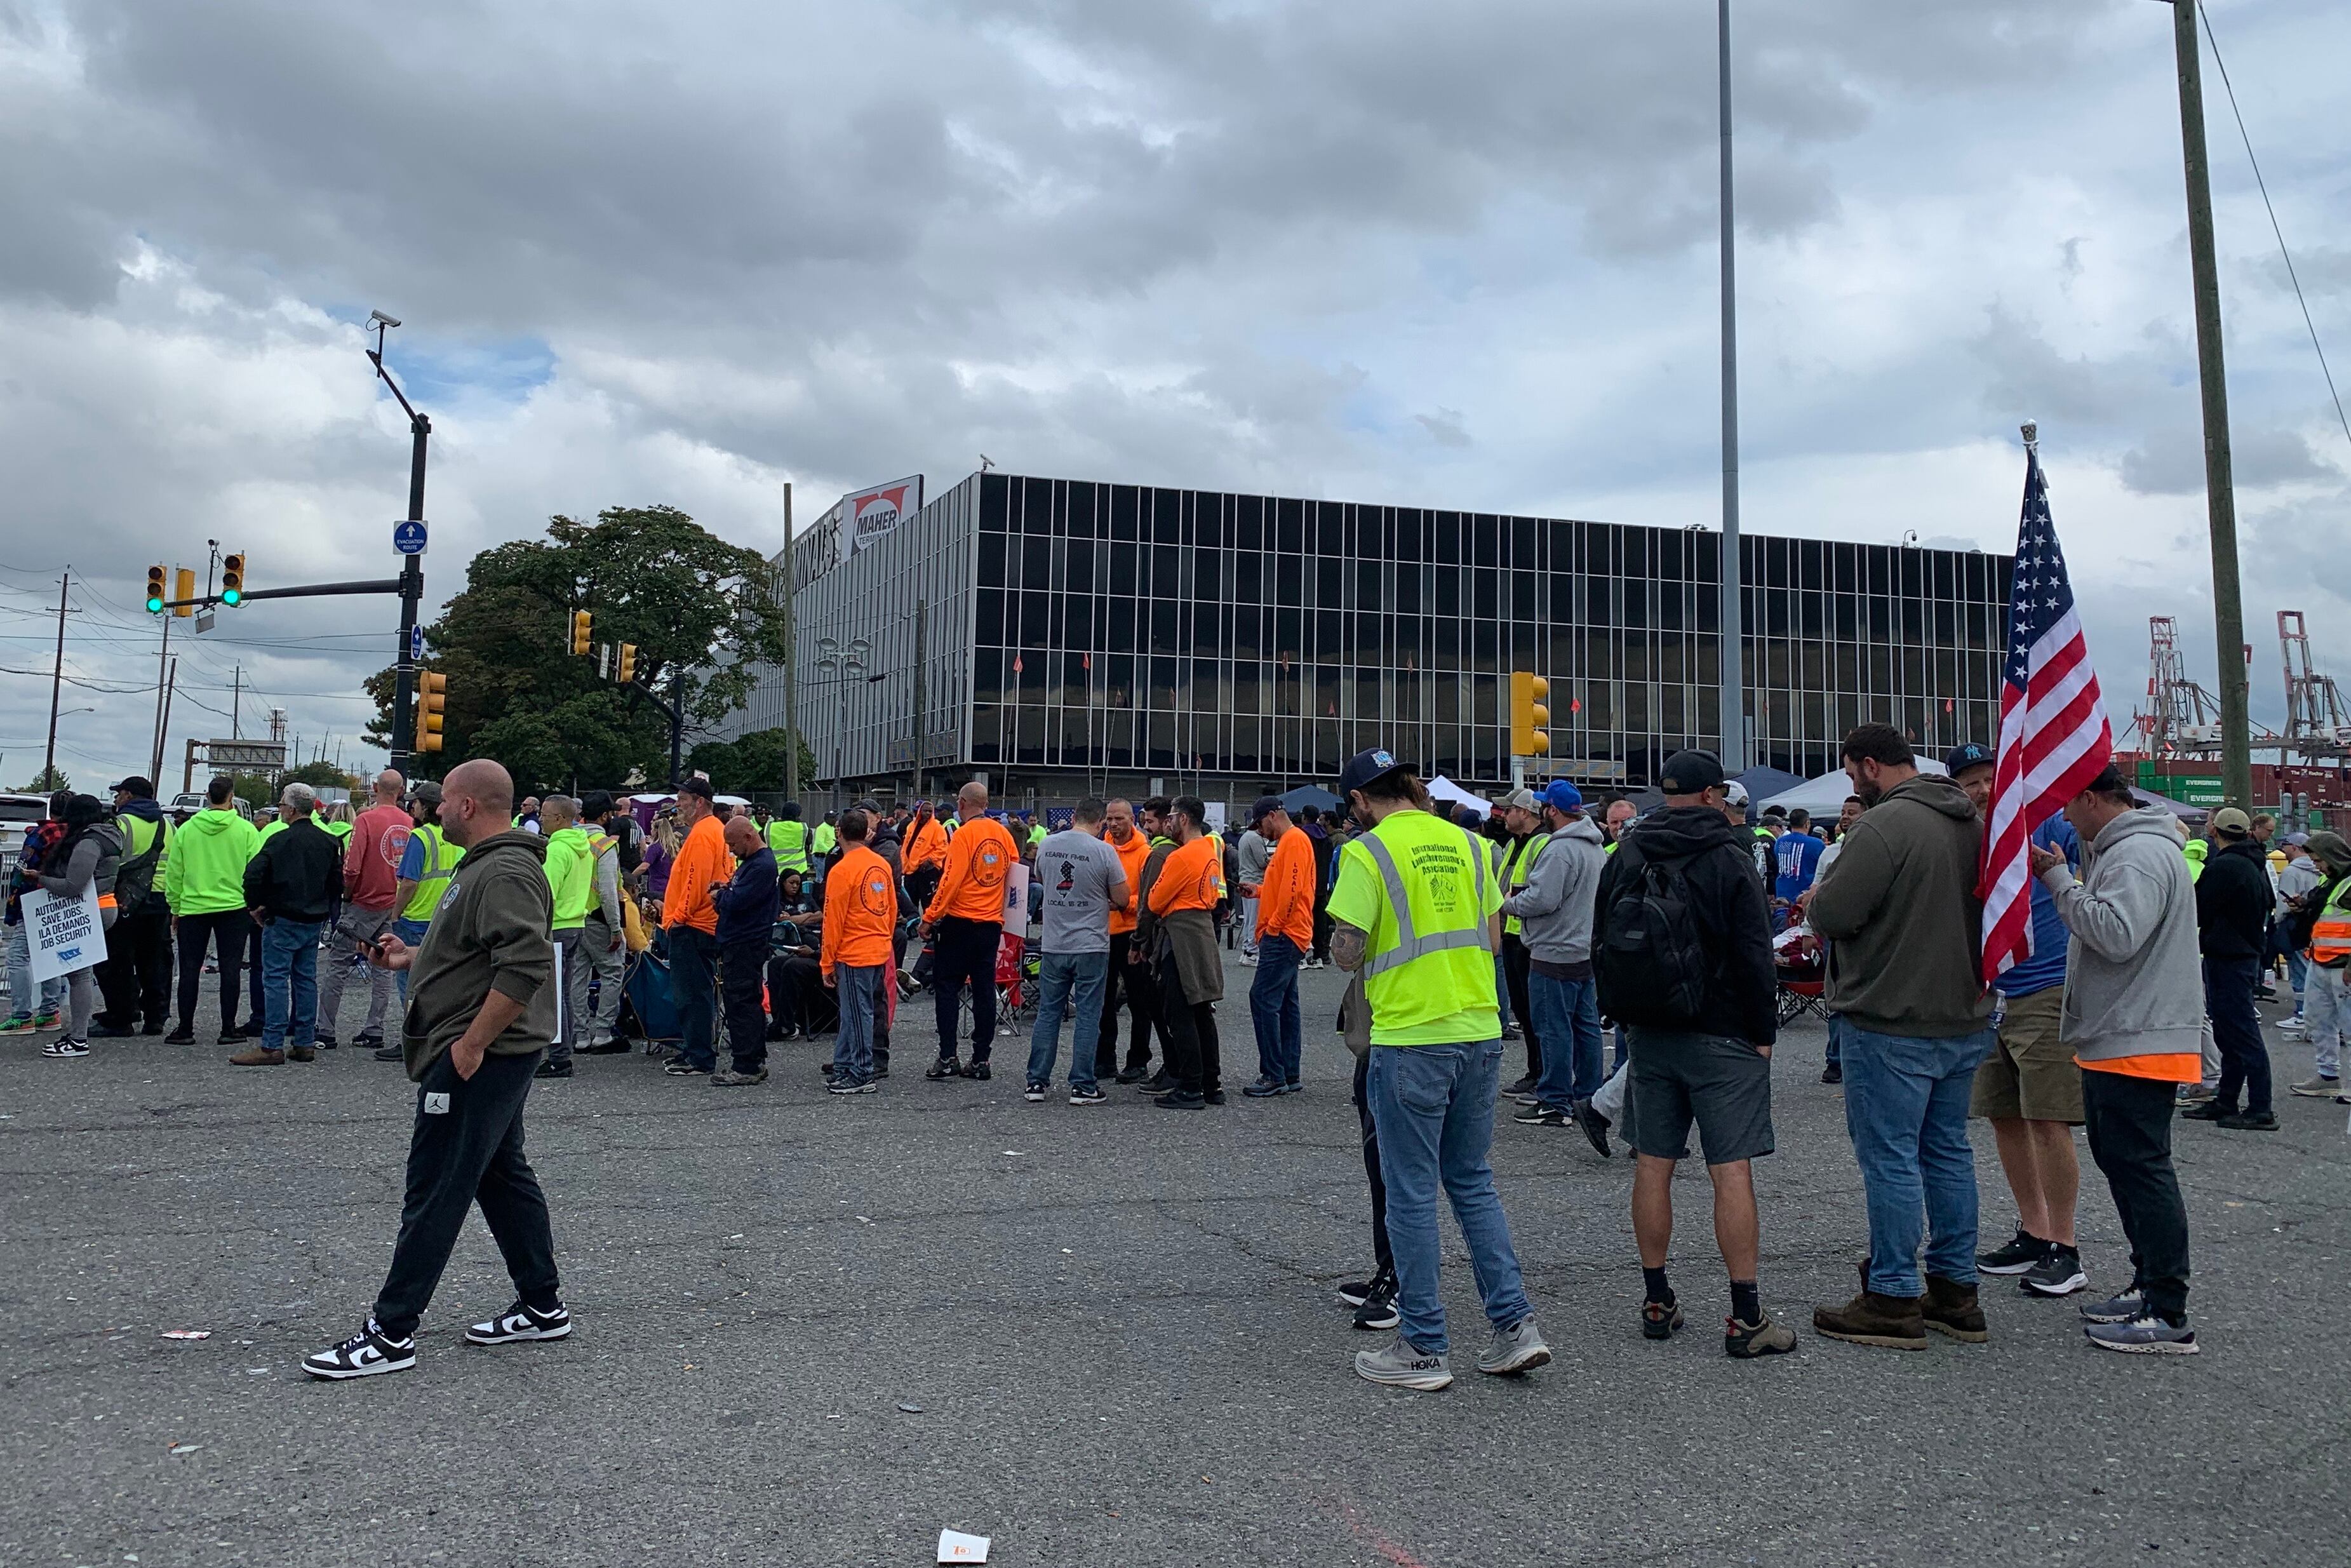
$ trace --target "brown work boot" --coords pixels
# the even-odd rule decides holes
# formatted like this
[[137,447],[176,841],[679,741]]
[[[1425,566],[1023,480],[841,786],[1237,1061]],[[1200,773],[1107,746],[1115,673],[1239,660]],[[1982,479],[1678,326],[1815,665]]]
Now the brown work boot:
[[316,1047],[305,1046],[289,1047],[286,1052],[287,1060],[296,1062],[307,1062],[315,1061],[317,1058]]
[[1813,1317],[1815,1332],[1824,1336],[1863,1345],[1907,1350],[1923,1350],[1928,1343],[1919,1299],[1886,1296],[1865,1289],[1841,1308],[1817,1307]]
[[230,1064],[244,1067],[283,1064],[287,1058],[283,1050],[269,1050],[255,1045],[226,1059]]
[[1980,1343],[1989,1341],[1988,1323],[1980,1304],[1978,1287],[1929,1274],[1925,1276],[1925,1294],[1919,1309],[1926,1327],[1963,1342]]

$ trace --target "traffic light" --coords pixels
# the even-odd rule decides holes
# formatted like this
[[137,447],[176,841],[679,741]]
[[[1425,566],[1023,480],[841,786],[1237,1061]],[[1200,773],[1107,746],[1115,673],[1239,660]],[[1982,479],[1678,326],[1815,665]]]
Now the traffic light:
[[618,662],[615,679],[622,685],[632,685],[637,653],[636,644],[623,643],[619,645]]
[[181,568],[176,570],[173,598],[178,602],[172,612],[175,617],[185,618],[193,614],[193,607],[190,602],[195,596],[194,576],[192,569]]
[[242,588],[246,567],[246,559],[242,552],[228,554],[223,560],[221,602],[232,607],[239,606],[245,601]]
[[442,751],[447,683],[446,675],[436,672],[421,670],[417,672],[413,750],[420,753]]
[[1543,756],[1551,749],[1547,728],[1551,717],[1546,703],[1549,688],[1548,679],[1524,672],[1511,673],[1511,754],[1515,756]]
[[168,596],[166,591],[166,568],[160,563],[149,567],[145,607],[150,613],[159,615],[164,612]]
[[590,652],[592,633],[592,613],[586,610],[576,610],[571,616],[570,653],[583,657]]

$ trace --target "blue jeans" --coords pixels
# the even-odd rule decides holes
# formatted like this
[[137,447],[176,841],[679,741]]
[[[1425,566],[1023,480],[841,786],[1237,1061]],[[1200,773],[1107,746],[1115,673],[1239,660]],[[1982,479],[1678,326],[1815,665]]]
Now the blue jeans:
[[[429,927],[429,922],[395,918],[391,925],[392,933],[400,938],[402,943],[413,949],[420,946]],[[403,969],[395,972],[396,990],[404,1012],[408,986],[408,971]]]
[[1828,1024],[1825,1060],[1827,1065],[1841,1067],[1842,1058],[1844,1021],[1841,1015],[1831,1015]]
[[1040,959],[1038,1009],[1028,1062],[1027,1082],[1050,1085],[1059,1048],[1060,1031],[1065,1014],[1074,1013],[1069,1087],[1073,1091],[1097,1088],[1096,1055],[1102,1019],[1102,1003],[1107,982],[1109,953],[1066,954],[1044,953]]
[[1542,1070],[1535,1092],[1539,1104],[1564,1112],[1575,1102],[1588,1101],[1597,1092],[1604,1077],[1595,980],[1568,980],[1536,972],[1529,976],[1530,1005],[1537,1036],[1543,1041]]
[[1297,977],[1305,952],[1291,938],[1267,932],[1258,936],[1258,967],[1252,981],[1249,998],[1261,1078],[1275,1083],[1296,1084],[1301,1081],[1302,1035]]
[[679,1014],[681,1061],[705,1072],[716,1068],[716,960],[717,948],[714,935],[683,925],[668,932],[672,1000]]
[[1923,1293],[1917,1265],[1923,1235],[1927,1273],[1962,1284],[1975,1283],[1979,1214],[1974,1157],[1968,1134],[1968,1110],[1975,1069],[1992,1046],[1996,1031],[1989,1028],[1949,1038],[1903,1037],[1869,1031],[1844,1020],[1842,1053],[1847,1126],[1864,1179],[1870,1239],[1867,1289],[1881,1295],[1912,1299]]
[[1436,1200],[1441,1186],[1468,1248],[1487,1316],[1497,1328],[1510,1329],[1531,1315],[1507,1222],[1493,1184],[1489,1155],[1502,1052],[1500,1040],[1473,1042],[1371,1048],[1365,1082],[1377,1134],[1388,1230],[1399,1284],[1398,1303],[1403,1338],[1426,1354],[1447,1353],[1445,1311],[1437,1291],[1441,1249]]
[[875,1077],[874,1036],[885,966],[856,967],[837,964],[834,971],[839,1019],[833,1063],[836,1078],[846,1077],[852,1082],[862,1083]]
[[2286,954],[2290,984],[2294,999],[2294,1017],[2299,1018],[2303,1015],[2306,987],[2308,962],[2304,952],[2295,951]]
[[31,978],[29,935],[22,922],[6,926],[6,964],[9,985],[9,1011],[30,1018],[39,1012],[57,1009],[61,1005],[67,985],[62,977],[42,981],[37,988]]
[[263,979],[265,1010],[261,1049],[277,1051],[289,1044],[303,1048],[314,1043],[318,1007],[317,966],[323,922],[297,922],[279,918],[262,928],[260,970]]

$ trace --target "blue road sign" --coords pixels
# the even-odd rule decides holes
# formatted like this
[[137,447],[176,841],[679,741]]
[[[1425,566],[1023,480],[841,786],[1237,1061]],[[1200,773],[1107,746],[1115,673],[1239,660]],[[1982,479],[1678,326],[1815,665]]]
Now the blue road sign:
[[425,551],[427,543],[427,524],[420,519],[408,519],[396,522],[393,529],[392,541],[395,550],[405,555],[420,555]]
[[424,657],[425,646],[425,634],[423,627],[411,627],[410,637],[410,657],[412,662],[420,661]]

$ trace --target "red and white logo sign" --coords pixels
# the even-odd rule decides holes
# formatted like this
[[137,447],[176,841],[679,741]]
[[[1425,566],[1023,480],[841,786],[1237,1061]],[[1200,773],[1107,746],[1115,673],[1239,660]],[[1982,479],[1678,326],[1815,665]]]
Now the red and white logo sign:
[[923,506],[923,478],[918,475],[852,494],[843,498],[841,511],[852,556],[868,548]]

